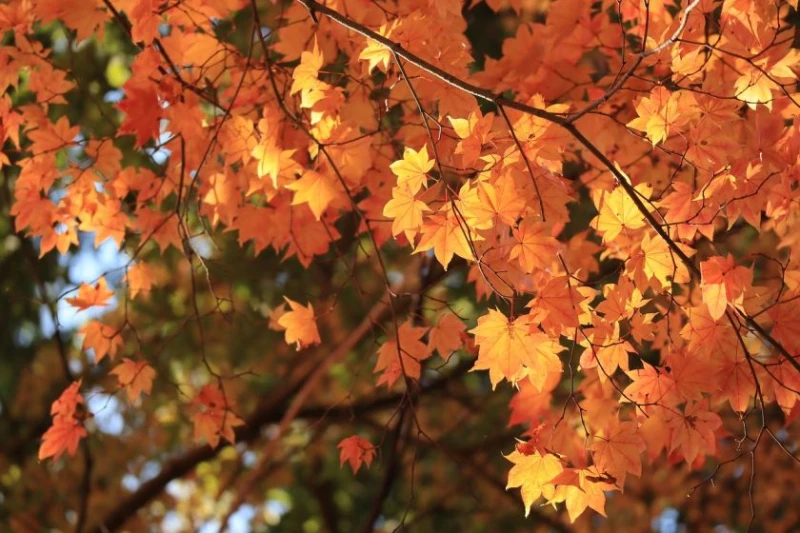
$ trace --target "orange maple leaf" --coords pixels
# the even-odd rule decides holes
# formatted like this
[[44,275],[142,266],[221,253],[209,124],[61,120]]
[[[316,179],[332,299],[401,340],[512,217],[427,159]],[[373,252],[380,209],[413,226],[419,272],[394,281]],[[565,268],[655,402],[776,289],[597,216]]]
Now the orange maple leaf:
[[78,331],[84,336],[82,348],[84,350],[93,349],[95,362],[97,364],[107,355],[113,357],[122,346],[124,341],[117,328],[113,326],[95,320],[89,322]]
[[136,135],[136,147],[142,147],[149,139],[158,137],[159,131],[159,126],[161,115],[158,94],[154,85],[150,83],[144,83],[132,78],[124,86],[126,97],[118,104],[118,108],[127,115],[120,125],[118,132],[120,135],[128,133]]
[[449,120],[456,134],[460,139],[453,153],[462,155],[462,167],[469,167],[477,161],[485,144],[491,141],[493,136],[491,131],[495,116],[492,112],[482,117],[480,110],[471,113],[467,119],[448,117]]
[[537,269],[547,268],[553,262],[560,247],[559,243],[550,234],[547,227],[543,223],[530,219],[524,219],[517,229],[512,230],[517,243],[510,251],[510,259],[517,259],[525,272],[530,273]]
[[155,273],[153,268],[145,262],[139,262],[128,267],[126,274],[126,281],[128,285],[128,294],[131,299],[134,299],[141,294],[148,294],[154,284]]
[[39,461],[52,456],[57,461],[64,452],[75,455],[80,439],[88,434],[83,424],[83,420],[90,414],[86,411],[84,398],[79,391],[82,382],[78,380],[67,387],[56,401],[51,405],[51,414],[53,418],[52,426],[46,431],[39,449],[38,456]]
[[411,322],[405,321],[400,327],[396,334],[391,336],[378,350],[378,359],[373,372],[383,372],[376,385],[386,384],[391,387],[400,376],[404,374],[410,378],[419,379],[421,374],[421,362],[430,357],[431,352],[428,346],[419,339],[428,332],[428,328],[412,326]]
[[716,439],[715,432],[723,425],[720,417],[708,409],[707,402],[692,402],[685,406],[683,416],[674,416],[668,421],[668,425],[672,430],[670,449],[670,453],[679,448],[687,462],[691,465],[699,455],[714,454],[716,450]]
[[[419,253],[433,249],[435,257],[446,270],[454,255],[470,260],[473,256],[466,235],[470,233],[469,228],[461,222],[448,204],[439,212],[429,217],[422,226],[422,237],[414,253]],[[471,234],[472,240],[477,240],[477,236]]]
[[540,323],[545,331],[555,334],[579,326],[578,311],[584,299],[578,290],[571,285],[567,276],[560,276],[550,280],[528,304],[531,309],[530,316],[533,321]]
[[557,486],[551,503],[565,502],[570,521],[573,523],[588,507],[605,516],[606,491],[614,490],[614,486],[608,482],[608,477],[597,471],[595,467],[589,467],[585,469],[566,468],[550,482]]
[[430,348],[436,350],[443,359],[448,360],[452,352],[460,348],[464,345],[463,335],[466,330],[466,326],[462,320],[457,317],[454,313],[446,313],[440,317],[437,325],[430,330],[428,343]]
[[109,301],[115,293],[107,288],[107,282],[102,276],[94,286],[84,283],[78,288],[77,296],[65,299],[69,304],[81,310],[85,310],[95,306],[104,307],[109,305]]
[[342,191],[341,186],[334,177],[310,169],[305,171],[300,179],[287,185],[286,188],[296,192],[292,201],[292,205],[296,205],[307,203],[311,211],[317,220],[320,220],[322,215],[331,203],[342,195]]
[[281,327],[285,328],[285,342],[288,344],[296,344],[296,350],[299,351],[311,345],[319,344],[321,341],[312,304],[310,303],[305,307],[285,296],[284,299],[289,305],[291,310],[281,315],[277,322]]
[[152,382],[156,375],[156,371],[147,363],[143,361],[137,362],[127,358],[123,358],[123,362],[110,371],[110,373],[117,376],[119,386],[125,388],[131,403],[140,397],[142,393],[150,394],[152,387]]
[[58,460],[65,451],[73,456],[76,452],[81,438],[87,436],[87,432],[84,426],[78,421],[58,418],[54,421],[52,426],[44,433],[42,442],[39,449],[38,458],[40,461],[52,456],[54,460]]
[[364,463],[368,468],[374,459],[376,452],[374,445],[368,440],[356,435],[354,435],[341,440],[337,447],[340,451],[340,468],[346,462],[348,462],[353,472],[356,474]]
[[234,428],[244,425],[244,421],[232,412],[230,401],[217,384],[206,384],[191,402],[194,411],[190,418],[194,424],[194,440],[199,441],[204,440],[214,449],[219,443],[221,437],[232,444],[236,443]]
[[617,479],[619,487],[624,486],[625,477],[629,473],[639,476],[641,475],[641,454],[645,449],[645,445],[634,422],[622,422],[616,419],[602,435],[595,435],[596,441],[591,445],[591,449],[595,465],[599,471],[609,473]]
[[741,304],[745,290],[752,285],[753,275],[752,269],[742,266],[736,266],[733,256],[728,254],[727,258],[715,257],[701,263],[702,287],[703,302],[707,305],[712,319],[717,320],[723,316],[728,304]]

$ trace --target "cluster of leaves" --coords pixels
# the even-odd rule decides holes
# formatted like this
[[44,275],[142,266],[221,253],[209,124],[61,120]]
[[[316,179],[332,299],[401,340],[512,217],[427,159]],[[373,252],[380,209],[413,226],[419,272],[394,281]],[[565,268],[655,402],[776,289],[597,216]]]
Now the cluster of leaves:
[[[432,375],[455,373],[464,360],[497,391],[512,390],[509,424],[524,428],[493,448],[510,450],[507,488],[519,488],[527,515],[538,500],[565,507],[572,522],[588,508],[605,515],[606,499],[642,474],[642,459],[698,470],[755,453],[767,441],[792,457],[792,424],[800,413],[800,265],[794,253],[799,233],[800,133],[799,50],[793,47],[798,4],[756,0],[487,2],[490,9],[511,14],[515,33],[502,43],[502,54],[476,67],[460,0],[328,1],[301,0],[263,6],[251,0],[115,0],[19,1],[0,6],[0,27],[4,33],[0,136],[16,231],[37,242],[39,255],[71,253],[84,233],[127,254],[122,284],[112,290],[104,275],[59,296],[78,311],[115,305],[116,310],[82,325],[78,371],[60,340],[69,386],[52,406],[52,424],[41,441],[39,459],[76,454],[81,439],[90,440],[81,377],[115,374],[107,392],[125,390],[133,409],[144,409],[155,386],[184,412],[202,451],[258,435],[262,419],[238,407],[252,402],[237,384],[250,371],[231,355],[216,361],[209,347],[217,335],[203,320],[232,320],[243,300],[228,289],[248,273],[221,274],[226,238],[234,234],[240,256],[271,256],[309,270],[336,262],[346,275],[312,295],[300,285],[263,309],[254,331],[277,330],[296,352],[288,371],[277,356],[267,370],[290,387],[270,441],[222,520],[224,525],[288,440],[291,425],[332,369],[343,365],[355,381],[402,392],[375,443],[355,434],[340,441],[340,462],[357,471],[413,428],[420,438],[435,441],[418,401]],[[116,27],[136,50],[116,101],[97,103],[110,133],[69,118],[66,95],[80,84],[41,33],[54,24],[76,48]],[[191,293],[175,320],[198,325],[195,373],[183,383],[160,361],[160,335],[141,335],[149,304],[175,284]],[[364,379],[346,358],[376,326],[382,332],[380,346],[362,349],[376,376]],[[357,325],[335,313],[344,294],[368,310]],[[129,354],[108,371],[103,360]],[[448,284],[471,296],[448,297]]]

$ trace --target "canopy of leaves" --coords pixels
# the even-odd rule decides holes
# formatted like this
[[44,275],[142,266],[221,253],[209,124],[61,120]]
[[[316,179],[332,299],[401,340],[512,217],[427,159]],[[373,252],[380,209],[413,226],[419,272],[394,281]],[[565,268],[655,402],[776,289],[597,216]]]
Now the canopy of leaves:
[[796,484],[800,445],[800,240],[800,30],[797,0],[458,0],[11,0],[0,4],[0,288],[0,530],[19,531],[554,531],[713,530],[789,530],[800,522]]

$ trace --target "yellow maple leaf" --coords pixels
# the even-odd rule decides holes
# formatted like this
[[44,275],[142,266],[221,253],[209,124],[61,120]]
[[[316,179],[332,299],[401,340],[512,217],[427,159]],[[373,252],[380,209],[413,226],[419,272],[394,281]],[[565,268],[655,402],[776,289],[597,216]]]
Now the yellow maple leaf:
[[686,120],[682,113],[683,100],[688,98],[680,91],[671,92],[661,85],[652,90],[650,95],[641,99],[636,105],[638,117],[627,124],[630,127],[645,132],[653,145],[666,140],[671,127],[678,126]]
[[416,234],[423,222],[423,213],[430,210],[424,202],[416,199],[413,192],[406,187],[394,187],[392,193],[392,198],[385,206],[382,213],[385,217],[393,219],[392,224],[392,234],[395,236],[404,231],[409,242],[412,242]]
[[512,322],[504,314],[497,310],[489,310],[487,314],[479,318],[477,326],[469,332],[475,336],[475,341],[479,348],[478,357],[472,370],[489,370],[490,380],[494,388],[503,378],[514,383],[527,375],[538,390],[542,390],[548,374],[561,371],[561,364],[548,337],[539,331],[531,333],[530,319],[521,316]]
[[[372,74],[372,71],[375,67],[380,65],[384,71],[388,68],[389,63],[393,57],[392,51],[381,43],[368,39],[367,46],[359,55],[359,60],[364,60],[368,61],[368,73]],[[392,34],[397,28],[399,19],[395,19],[391,26],[382,25],[377,32],[380,36],[390,38]]]
[[750,69],[738,77],[734,84],[736,98],[746,103],[750,109],[755,110],[759,103],[763,103],[768,110],[772,110],[772,90],[773,84],[763,72],[754,69]]
[[281,150],[273,139],[269,139],[265,136],[264,141],[256,145],[252,150],[250,155],[258,161],[256,169],[258,177],[269,176],[274,188],[278,189],[278,176],[282,169],[291,167],[294,162],[292,157],[297,150]]
[[520,488],[525,510],[525,516],[527,517],[533,504],[539,497],[543,496],[549,500],[553,499],[555,492],[555,486],[551,481],[562,472],[563,467],[558,457],[552,454],[541,455],[536,451],[531,454],[523,454],[516,450],[504,457],[514,464],[509,473],[507,488]]
[[405,147],[403,159],[393,162],[390,166],[391,170],[398,177],[397,186],[406,186],[410,189],[412,193],[417,193],[423,186],[427,186],[427,173],[433,168],[435,161],[429,158],[426,144],[418,151]]
[[[638,230],[646,225],[646,220],[626,191],[622,187],[618,187],[604,196],[596,221],[595,228],[603,234],[603,242],[609,242],[619,235],[624,230]],[[649,184],[641,183],[634,188],[645,198],[649,198],[652,190]]]
[[292,75],[293,81],[290,91],[290,96],[302,91],[311,90],[319,83],[317,78],[324,61],[323,55],[320,51],[316,36],[315,35],[313,51],[302,51],[299,65],[294,70]]
[[651,238],[650,235],[645,235],[641,244],[641,249],[644,259],[644,272],[650,277],[654,277],[661,282],[663,288],[669,286],[669,278],[673,276],[677,268],[677,259],[673,258],[672,254],[666,242],[660,237]]

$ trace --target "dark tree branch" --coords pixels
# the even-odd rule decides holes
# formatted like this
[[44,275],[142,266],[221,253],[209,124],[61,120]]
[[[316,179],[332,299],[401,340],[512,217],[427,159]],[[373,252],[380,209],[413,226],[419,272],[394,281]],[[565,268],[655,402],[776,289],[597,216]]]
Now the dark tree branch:
[[405,426],[407,409],[409,409],[409,404],[405,403],[402,407],[394,430],[392,433],[392,438],[388,445],[389,449],[386,460],[384,475],[381,482],[380,488],[368,513],[365,522],[361,529],[361,533],[371,533],[374,529],[375,523],[380,516],[383,505],[390,493],[393,486],[397,479],[397,475],[402,461],[402,455],[405,445],[405,441],[402,434]]

